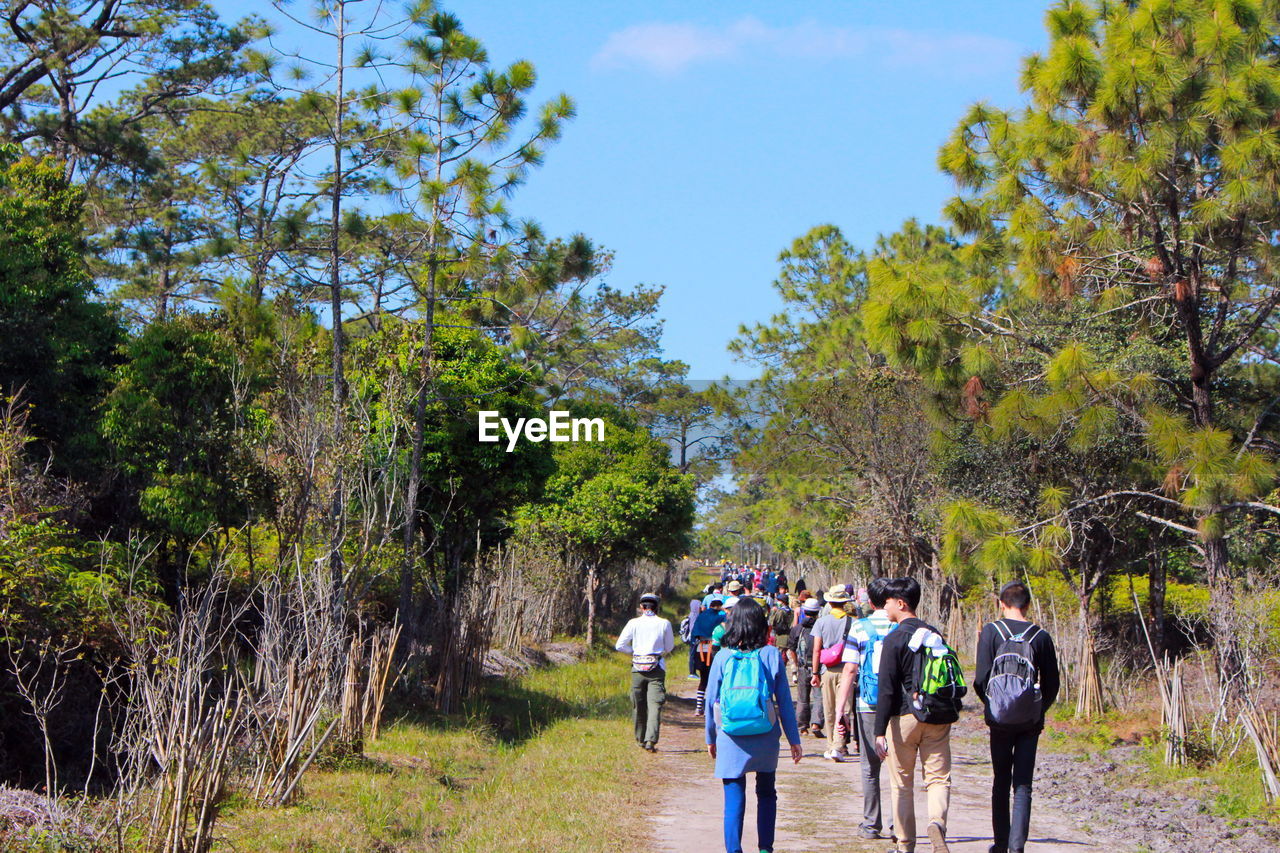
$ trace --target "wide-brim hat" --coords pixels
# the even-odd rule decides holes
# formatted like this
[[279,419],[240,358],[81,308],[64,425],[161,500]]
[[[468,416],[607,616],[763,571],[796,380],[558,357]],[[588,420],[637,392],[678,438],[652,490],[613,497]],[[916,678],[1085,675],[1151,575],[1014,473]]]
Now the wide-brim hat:
[[824,597],[827,603],[836,604],[841,604],[850,601],[850,596],[844,584],[838,584],[831,587],[826,593]]
[[728,583],[725,588],[726,590],[731,592],[736,591],[743,589],[743,585],[737,580],[733,580]]
[[723,608],[726,609],[733,608],[739,600],[739,596],[733,596],[726,599],[723,603]]

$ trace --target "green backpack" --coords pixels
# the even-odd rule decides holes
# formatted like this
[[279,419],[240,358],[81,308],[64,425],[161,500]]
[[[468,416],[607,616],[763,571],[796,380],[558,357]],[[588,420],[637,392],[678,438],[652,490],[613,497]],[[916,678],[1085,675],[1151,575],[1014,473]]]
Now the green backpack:
[[958,720],[963,698],[967,692],[967,685],[955,650],[944,644],[945,653],[937,655],[924,646],[915,651],[914,686],[910,705],[913,714],[920,722],[942,724],[953,723]]

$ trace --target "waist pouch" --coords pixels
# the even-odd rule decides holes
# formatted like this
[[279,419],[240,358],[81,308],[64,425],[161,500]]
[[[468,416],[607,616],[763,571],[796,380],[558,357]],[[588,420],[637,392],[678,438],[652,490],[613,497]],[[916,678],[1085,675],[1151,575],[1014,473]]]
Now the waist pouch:
[[636,654],[632,656],[632,670],[635,672],[647,673],[659,669],[661,661],[661,656],[652,654],[646,655]]

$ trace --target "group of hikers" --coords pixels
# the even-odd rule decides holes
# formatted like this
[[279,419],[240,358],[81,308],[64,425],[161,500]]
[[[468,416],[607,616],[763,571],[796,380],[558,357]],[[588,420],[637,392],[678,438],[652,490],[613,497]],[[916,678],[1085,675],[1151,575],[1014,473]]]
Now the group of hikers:
[[[968,686],[956,653],[937,628],[917,617],[922,590],[915,578],[875,578],[863,590],[839,583],[823,593],[789,592],[784,576],[766,569],[748,581],[730,565],[692,601],[680,634],[689,647],[689,678],[698,680],[694,713],[704,718],[707,749],[724,788],[724,842],[727,853],[740,853],[746,802],[746,773],[755,773],[757,836],[761,853],[773,850],[777,809],[776,777],[781,736],[786,736],[794,763],[802,759],[801,731],[826,740],[823,758],[833,762],[860,760],[863,814],[858,831],[863,839],[892,838],[896,852],[915,851],[914,773],[920,762],[928,806],[926,832],[934,853],[945,853],[951,781],[951,727],[959,718]],[[1027,618],[1032,596],[1026,582],[1006,582],[996,597],[1001,617],[984,625],[978,636],[973,687],[984,708],[993,770],[990,853],[1022,853],[1027,842],[1036,751],[1046,712],[1059,694],[1060,674],[1052,637]],[[671,622],[658,616],[659,596],[649,592],[640,598],[641,614],[627,624],[615,648],[632,655],[632,695],[636,739],[645,750],[656,751],[665,692],[665,656],[676,648]],[[890,803],[887,820],[881,806],[881,770],[887,763]],[[771,573],[775,583],[770,591],[763,580]]]

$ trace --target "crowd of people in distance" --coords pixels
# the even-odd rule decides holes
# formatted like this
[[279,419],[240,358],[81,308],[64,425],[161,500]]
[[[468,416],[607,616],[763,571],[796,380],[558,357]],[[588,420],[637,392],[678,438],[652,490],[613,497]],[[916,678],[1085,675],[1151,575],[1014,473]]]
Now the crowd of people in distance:
[[[842,584],[812,595],[799,578],[792,593],[785,572],[766,566],[752,568],[726,563],[716,579],[691,600],[678,634],[688,646],[688,679],[698,680],[694,712],[704,720],[707,749],[724,788],[724,842],[727,853],[739,853],[746,808],[746,776],[755,773],[757,835],[761,853],[773,850],[777,810],[776,773],[784,734],[794,762],[803,758],[802,732],[824,740],[823,760],[861,762],[862,814],[857,831],[863,839],[893,838],[893,853],[915,851],[917,828],[914,802],[915,768],[919,763],[929,806],[925,833],[935,853],[946,853],[951,784],[951,727],[959,718],[969,685],[957,656],[939,629],[917,616],[922,590],[915,578],[875,578],[864,589]],[[1026,582],[1005,583],[995,598],[1001,617],[985,624],[978,635],[973,686],[988,728],[992,770],[990,853],[1022,853],[1028,840],[1036,752],[1046,713],[1059,694],[1060,674],[1052,637],[1028,618],[1032,595]],[[656,752],[665,693],[665,656],[676,648],[671,622],[658,616],[658,595],[642,595],[640,615],[627,624],[616,647],[632,655],[632,695],[636,740],[644,749]],[[882,769],[888,767],[889,806],[882,809]]]

